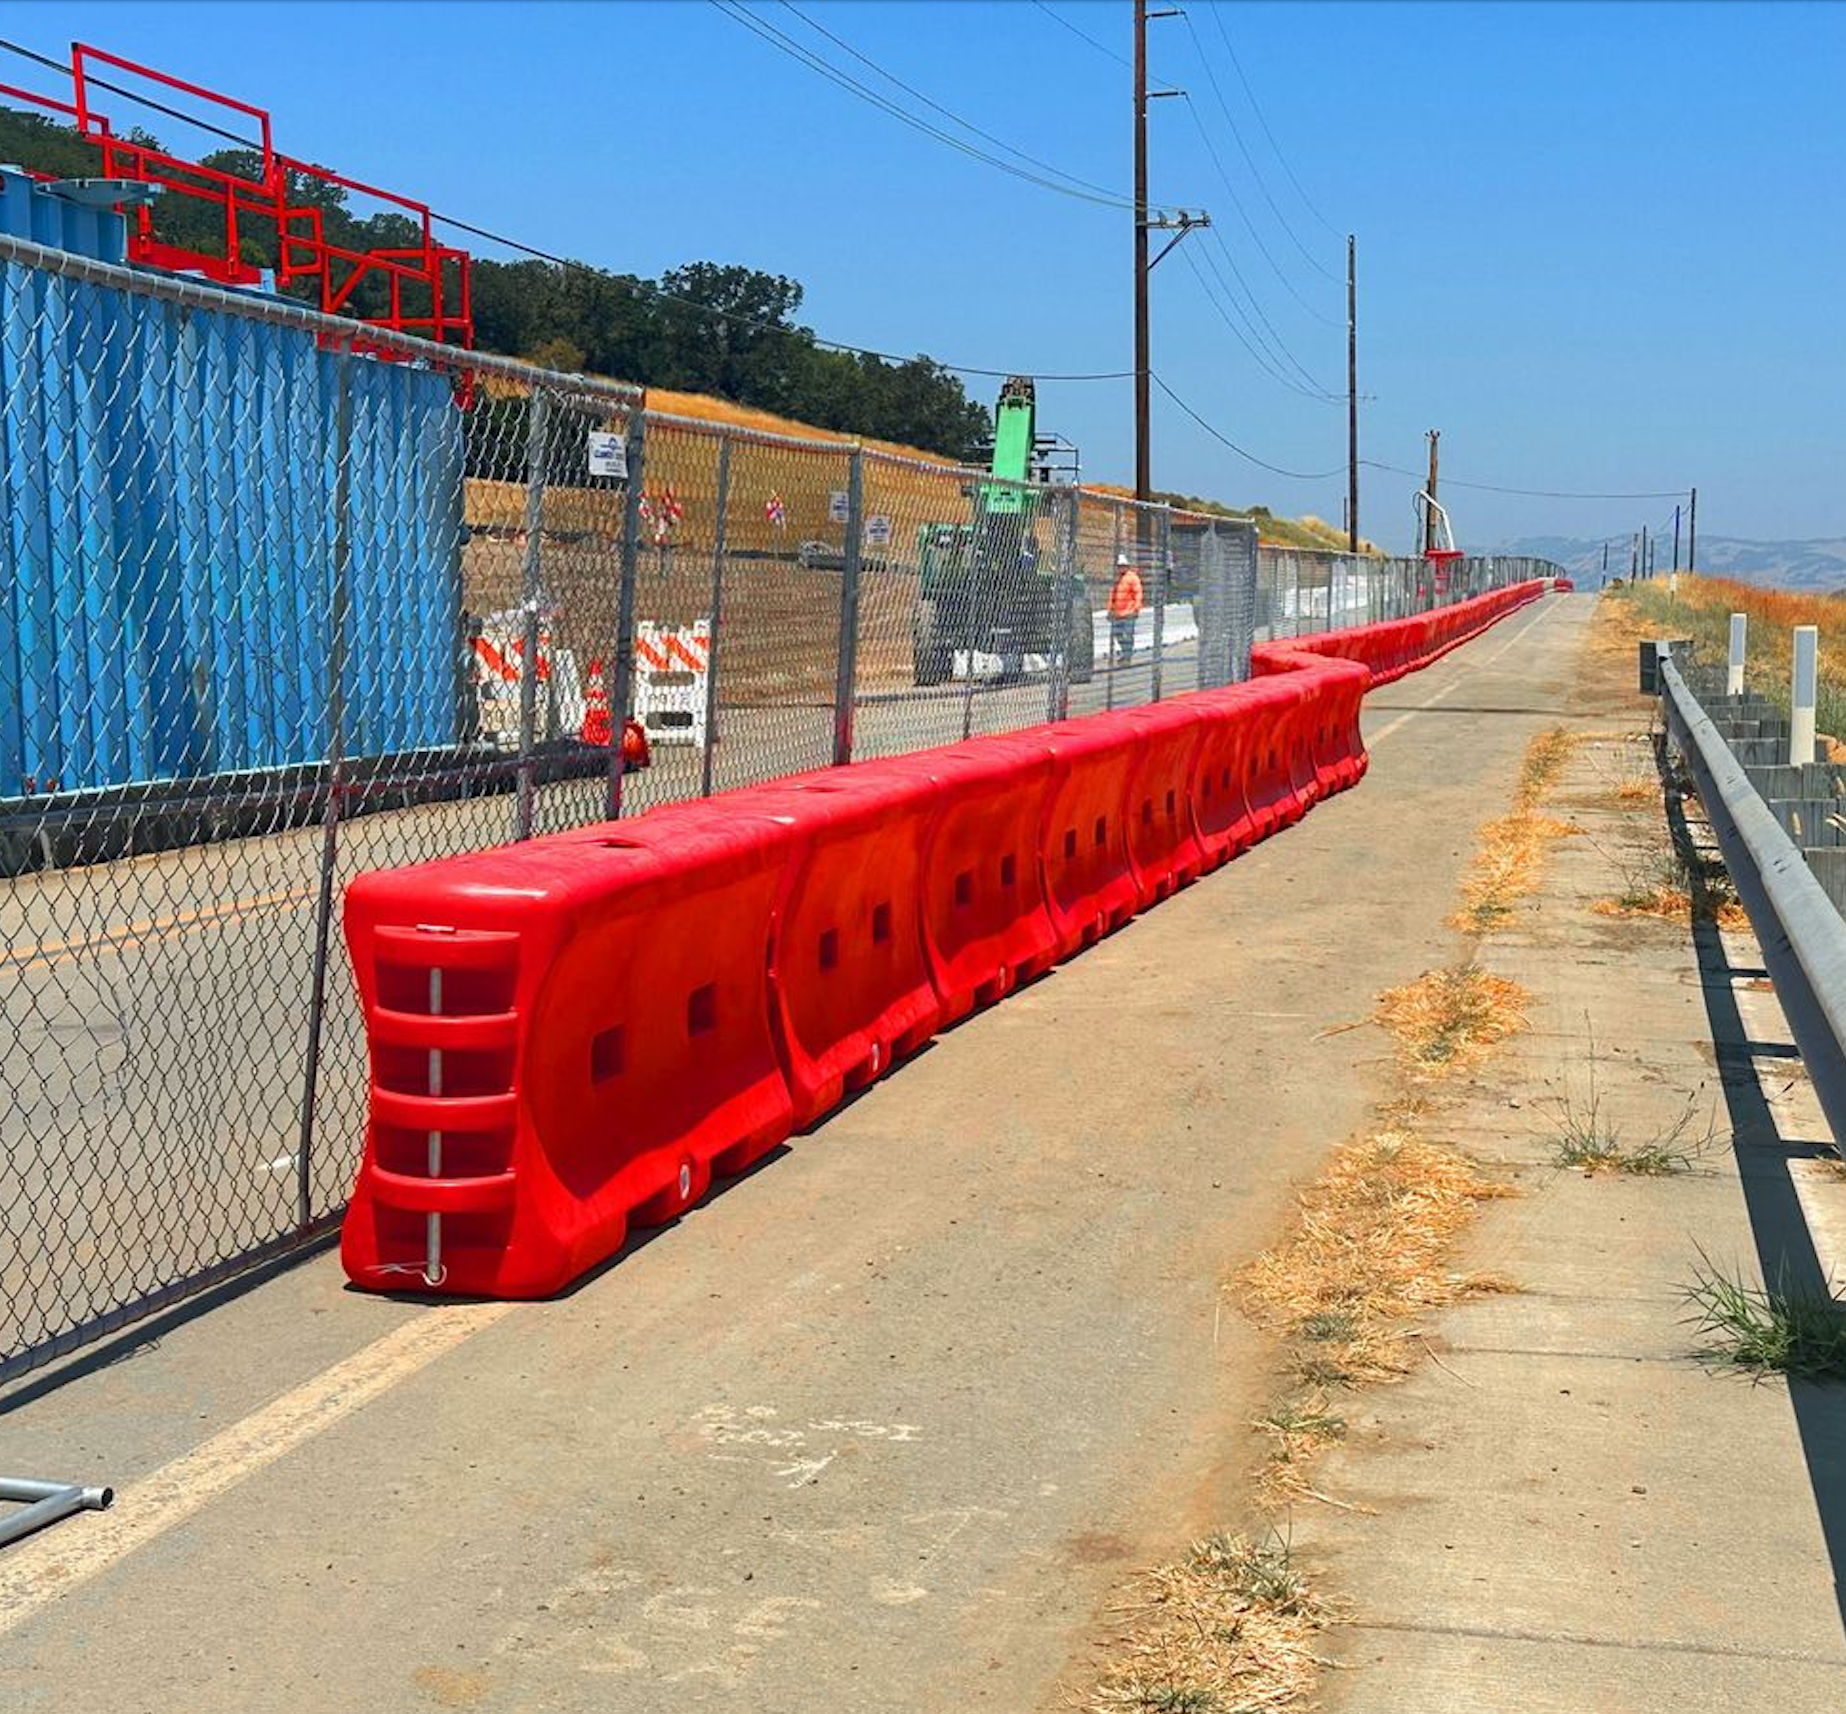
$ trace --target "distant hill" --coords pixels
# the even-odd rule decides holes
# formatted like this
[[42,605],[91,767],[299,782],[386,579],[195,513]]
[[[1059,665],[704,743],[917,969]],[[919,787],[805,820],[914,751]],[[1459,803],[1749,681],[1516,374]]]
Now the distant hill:
[[[1846,593],[1846,537],[1780,541],[1761,541],[1701,535],[1698,545],[1699,571],[1759,585],[1816,593]],[[1552,559],[1574,573],[1595,574],[1601,570],[1602,542],[1555,536],[1537,536],[1506,542],[1493,551]],[[1624,544],[1609,544],[1610,577],[1628,575],[1629,548]],[[1670,557],[1656,557],[1656,570],[1669,570]]]

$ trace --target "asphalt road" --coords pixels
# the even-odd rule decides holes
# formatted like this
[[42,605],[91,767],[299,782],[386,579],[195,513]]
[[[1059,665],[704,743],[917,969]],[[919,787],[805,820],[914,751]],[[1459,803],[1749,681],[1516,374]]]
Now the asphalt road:
[[1220,1298],[1219,1281],[1276,1233],[1295,1187],[1364,1115],[1384,1043],[1362,1020],[1375,993],[1453,954],[1445,918],[1477,824],[1506,804],[1527,739],[1559,716],[1591,601],[1557,597],[1529,609],[1367,705],[1374,764],[1366,782],[1001,1006],[970,1020],[821,1127],[555,1303],[427,1307],[348,1292],[333,1257],[317,1258],[49,1391],[0,1397],[0,1469],[117,1484],[119,1503],[0,1556],[0,1705],[24,1711],[338,1709],[893,1711],[1048,1708],[1123,1576],[1233,1514],[1253,1451],[1242,1428],[1264,1394],[1262,1344]]

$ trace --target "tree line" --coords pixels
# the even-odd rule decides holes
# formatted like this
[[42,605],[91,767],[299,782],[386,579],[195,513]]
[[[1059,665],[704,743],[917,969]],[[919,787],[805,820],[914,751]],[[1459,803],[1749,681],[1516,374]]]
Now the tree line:
[[[798,281],[741,266],[702,261],[667,271],[657,279],[536,260],[501,262],[476,257],[470,271],[476,348],[647,386],[705,394],[804,421],[824,430],[893,440],[959,459],[974,457],[992,430],[989,414],[953,373],[923,354],[901,362],[827,349],[797,320],[804,293]],[[63,177],[94,177],[101,172],[100,151],[67,128],[37,114],[0,106],[0,159]],[[418,245],[418,223],[399,213],[354,214],[344,188],[296,174],[290,204],[317,208],[327,243],[358,251]],[[221,254],[225,244],[223,208],[208,200],[167,192],[152,207],[153,231],[163,242]],[[238,256],[256,267],[275,268],[280,256],[274,222],[240,216]],[[376,271],[363,277],[343,308],[354,316],[381,316],[388,304],[386,281]],[[250,179],[260,175],[260,157],[250,150],[226,149],[201,157],[200,166]],[[291,296],[318,301],[318,282],[304,278],[286,288]],[[137,129],[128,139],[158,149],[155,137]],[[428,311],[405,295],[409,314]]]

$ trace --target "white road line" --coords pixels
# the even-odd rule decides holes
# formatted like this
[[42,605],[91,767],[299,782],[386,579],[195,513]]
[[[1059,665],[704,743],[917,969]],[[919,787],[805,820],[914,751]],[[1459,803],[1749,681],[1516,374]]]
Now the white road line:
[[1365,740],[1367,748],[1372,748],[1421,712],[1429,710],[1460,686],[1470,672],[1492,664],[1525,639],[1529,632],[1557,611],[1556,606],[1547,604],[1542,606],[1520,629],[1511,636],[1491,655],[1465,663],[1465,668],[1422,704],[1399,715]]
[[517,1305],[499,1302],[428,1310],[140,1480],[119,1489],[113,1510],[98,1514],[81,1514],[6,1552],[0,1559],[0,1635],[5,1635],[43,1608],[112,1568],[249,1477],[267,1467],[510,1313]]

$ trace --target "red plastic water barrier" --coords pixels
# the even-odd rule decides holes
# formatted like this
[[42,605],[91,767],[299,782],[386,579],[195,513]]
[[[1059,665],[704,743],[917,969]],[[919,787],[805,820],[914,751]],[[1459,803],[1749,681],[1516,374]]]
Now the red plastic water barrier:
[[1040,853],[1041,825],[1055,765],[1049,748],[996,735],[861,767],[926,776],[936,787],[936,809],[928,827],[921,865],[922,926],[926,951],[945,1026],[1049,969],[1056,957],[1058,936],[1047,904]]
[[1214,869],[1248,849],[1274,827],[1273,819],[1262,816],[1252,802],[1250,780],[1254,754],[1263,737],[1262,724],[1271,699],[1264,687],[1274,681],[1258,680],[1200,693],[1191,699],[1200,709],[1204,729],[1197,761],[1193,806],[1196,831],[1205,869]]
[[1139,906],[1140,893],[1127,838],[1126,815],[1130,786],[1144,739],[1144,731],[1116,714],[1100,714],[1031,728],[1014,735],[1014,741],[1042,747],[1053,765],[1041,826],[1041,849],[1047,905],[1057,937],[1057,958],[1062,961],[1126,922]]
[[1542,591],[1536,583],[1410,619],[1257,649],[1253,681],[1140,710],[1095,715],[903,759],[838,768],[518,846],[360,878],[349,890],[346,919],[372,1056],[371,1124],[342,1245],[349,1276],[366,1287],[520,1296],[548,1293],[619,1249],[630,1225],[669,1220],[703,1195],[714,1172],[736,1172],[912,1051],[940,1026],[1075,952],[1181,884],[1300,816],[1321,796],[1355,783],[1367,764],[1357,721],[1366,684],[1429,660]]
[[1195,793],[1199,791],[1199,756],[1207,729],[1207,711],[1193,698],[1185,697],[1123,712],[1119,717],[1138,730],[1142,739],[1125,801],[1129,853],[1135,876],[1139,909],[1147,909],[1198,877],[1207,864],[1195,822]]
[[1362,662],[1370,670],[1372,683],[1385,683],[1428,664],[1476,635],[1508,613],[1545,594],[1553,580],[1535,579],[1406,619],[1381,622],[1258,645],[1252,653],[1256,671],[1266,670],[1262,664],[1286,653],[1304,653]]
[[345,921],[372,1058],[370,1117],[364,1157],[341,1240],[347,1274],[366,1287],[523,1297],[547,1294],[620,1248],[629,1225],[665,1222],[700,1198],[715,1171],[737,1172],[786,1137],[793,1122],[792,1102],[772,1032],[764,946],[796,849],[787,826],[748,815],[700,813],[667,813],[356,879],[348,890]]
[[[777,908],[771,960],[771,995],[796,1128],[805,1127],[928,1040],[943,1020],[922,931],[923,856],[942,787],[928,772],[862,764],[817,772],[731,794],[730,804],[785,822],[798,838],[799,857],[788,869]],[[727,800],[715,799],[711,807],[723,814]]]

